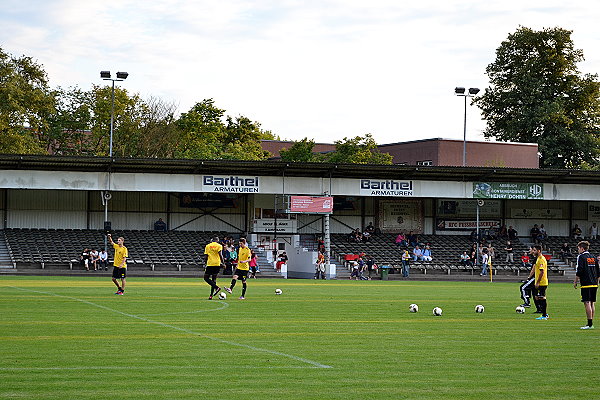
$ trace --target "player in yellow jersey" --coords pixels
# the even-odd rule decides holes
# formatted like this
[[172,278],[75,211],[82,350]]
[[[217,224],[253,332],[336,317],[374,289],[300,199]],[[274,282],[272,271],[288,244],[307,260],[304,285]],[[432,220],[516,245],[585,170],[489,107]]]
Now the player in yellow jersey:
[[249,268],[249,263],[252,257],[251,254],[251,250],[248,248],[247,243],[245,238],[241,238],[239,242],[238,261],[236,270],[234,272],[230,287],[225,289],[228,293],[232,293],[232,291],[238,279],[242,279],[242,284],[243,286],[241,295],[239,299],[244,301],[247,287],[246,281],[248,276]]
[[547,261],[545,257],[542,253],[542,249],[541,245],[534,245],[532,248],[531,253],[536,261],[532,273],[535,277],[535,282],[534,297],[538,305],[542,315],[535,319],[542,320],[547,320],[548,318],[547,310],[546,291],[548,284],[548,274]]
[[212,300],[213,296],[218,294],[221,289],[216,283],[217,277],[221,267],[224,265],[224,261],[222,253],[223,246],[219,242],[219,237],[213,237],[211,242],[205,246],[204,257],[205,255],[205,269],[204,280],[211,286],[211,290],[209,300]]
[[[127,266],[126,262],[128,255],[128,249],[124,245],[124,237],[119,237],[116,244],[113,241],[111,234],[108,234],[107,236],[110,243],[113,247],[115,252],[114,255],[112,278],[113,283],[117,286],[117,290],[116,295],[123,295],[124,293],[126,281],[126,272]],[[118,280],[122,283],[119,286]]]

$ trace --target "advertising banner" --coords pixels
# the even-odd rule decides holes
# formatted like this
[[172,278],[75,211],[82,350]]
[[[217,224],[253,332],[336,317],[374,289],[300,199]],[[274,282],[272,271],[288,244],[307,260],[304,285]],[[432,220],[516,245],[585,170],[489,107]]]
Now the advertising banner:
[[234,194],[206,193],[179,193],[179,206],[183,208],[197,208],[201,209],[206,208],[238,208],[238,195]]
[[290,213],[331,213],[333,210],[333,197],[323,197],[301,196],[290,196]]
[[[471,231],[477,227],[477,220],[457,220],[441,219],[437,219],[436,226],[437,230],[450,230]],[[501,220],[479,220],[479,229],[500,228]]]
[[511,218],[522,218],[545,219],[559,219],[563,217],[563,213],[562,209],[534,209],[526,208],[528,209],[515,208],[511,208],[510,214]]
[[423,205],[422,201],[417,199],[412,200],[379,200],[379,227],[383,232],[412,231],[415,233],[423,233],[424,226]]
[[543,199],[543,184],[533,183],[506,183],[492,182],[488,183],[482,182],[473,182],[473,198],[480,198],[503,199]]
[[[253,221],[253,232],[275,232],[275,219],[258,219]],[[277,233],[296,233],[297,220],[283,220],[277,219]]]
[[588,202],[588,221],[600,221],[600,202]]
[[206,192],[233,193],[260,193],[259,177],[238,176],[204,175],[202,178],[202,190]]
[[[448,217],[466,217],[475,216],[477,212],[477,200],[452,200],[440,199],[438,202],[438,215]],[[479,207],[479,216],[496,217],[501,217],[501,200],[486,200],[483,206]]]
[[360,182],[360,196],[405,197],[411,197],[414,195],[413,188],[413,181],[391,180],[381,180],[361,179]]

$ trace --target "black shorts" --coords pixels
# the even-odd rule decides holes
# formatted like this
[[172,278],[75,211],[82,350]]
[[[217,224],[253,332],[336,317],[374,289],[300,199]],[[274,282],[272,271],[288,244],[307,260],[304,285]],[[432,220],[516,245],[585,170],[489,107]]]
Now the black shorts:
[[112,276],[113,278],[118,279],[125,279],[126,277],[126,268],[120,268],[115,266],[113,269]]
[[249,270],[241,270],[236,268],[233,275],[236,275],[243,280],[244,280],[247,278]]
[[206,266],[205,269],[205,274],[212,275],[218,275],[218,274],[220,271],[221,266]]
[[586,288],[581,288],[581,294],[582,302],[596,302],[597,289],[599,289],[596,287],[590,287]]
[[536,297],[544,297],[546,296],[546,292],[547,286],[540,286],[537,288],[534,287],[533,291],[533,295]]

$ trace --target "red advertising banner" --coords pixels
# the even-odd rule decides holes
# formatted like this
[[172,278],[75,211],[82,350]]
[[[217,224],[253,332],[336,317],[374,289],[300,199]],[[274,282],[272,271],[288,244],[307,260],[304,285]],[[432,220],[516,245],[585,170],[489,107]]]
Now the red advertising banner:
[[300,196],[290,196],[290,213],[331,213],[333,210],[333,197],[322,197]]

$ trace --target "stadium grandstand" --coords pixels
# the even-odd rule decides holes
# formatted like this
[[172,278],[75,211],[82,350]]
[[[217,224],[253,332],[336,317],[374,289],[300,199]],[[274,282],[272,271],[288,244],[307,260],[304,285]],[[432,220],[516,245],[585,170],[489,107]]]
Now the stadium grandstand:
[[[461,266],[459,255],[470,248],[477,233],[493,244],[495,251],[493,266],[496,276],[519,280],[528,270],[519,261],[532,242],[530,231],[534,224],[543,225],[548,235],[542,240],[551,271],[556,279],[572,279],[574,256],[560,257],[560,246],[567,242],[572,250],[579,239],[573,232],[576,225],[582,229],[580,237],[589,237],[591,224],[600,222],[600,176],[592,171],[442,166],[297,164],[278,161],[259,162],[137,159],[2,155],[0,159],[0,208],[2,215],[0,242],[0,272],[7,274],[87,274],[79,261],[84,248],[105,248],[105,230],[124,237],[130,252],[129,273],[142,275],[199,276],[202,270],[202,249],[212,236],[246,237],[258,255],[262,276],[312,277],[319,247],[326,248],[330,261],[326,274],[330,279],[348,279],[354,258],[361,255],[373,256],[378,265],[397,272],[401,264],[401,250],[393,240],[399,232],[417,234],[421,243],[431,245],[433,260],[411,262],[411,277],[449,279],[478,279],[479,266]],[[296,195],[313,198],[332,197],[333,212],[294,212],[289,205]],[[506,237],[500,233],[502,228],[513,227],[518,233],[518,240],[513,240],[514,262],[506,262]],[[366,243],[349,240],[350,232],[357,229],[362,232],[371,223],[375,230]],[[274,267],[277,257],[284,250],[288,256],[287,270],[277,272]],[[155,222],[162,218],[167,226],[164,231],[155,229]]]

